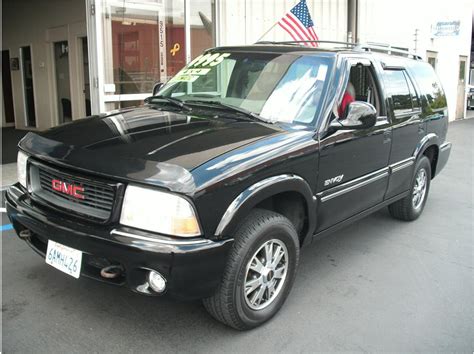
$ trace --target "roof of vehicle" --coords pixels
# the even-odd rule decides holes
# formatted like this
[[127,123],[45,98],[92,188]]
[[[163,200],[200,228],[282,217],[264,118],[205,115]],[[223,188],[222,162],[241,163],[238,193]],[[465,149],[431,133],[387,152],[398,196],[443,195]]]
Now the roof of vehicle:
[[338,49],[334,48],[319,48],[309,47],[297,45],[284,44],[274,43],[267,43],[263,44],[257,43],[256,44],[239,46],[225,46],[213,48],[215,50],[244,51],[253,52],[257,52],[268,51],[281,53],[302,52],[337,52],[341,50],[341,48]]
[[[252,45],[236,46],[226,46],[214,48],[214,50],[223,51],[223,50],[232,51],[262,52],[287,53],[297,53],[301,52],[316,53],[329,53],[335,55],[339,53],[377,54],[380,54],[381,57],[392,57],[417,60],[423,59],[416,54],[404,49],[383,44],[363,44],[332,41],[296,41],[274,42],[266,41],[268,42],[258,42]],[[324,46],[313,47],[305,46],[305,42],[316,42]],[[333,45],[329,47],[325,45]]]

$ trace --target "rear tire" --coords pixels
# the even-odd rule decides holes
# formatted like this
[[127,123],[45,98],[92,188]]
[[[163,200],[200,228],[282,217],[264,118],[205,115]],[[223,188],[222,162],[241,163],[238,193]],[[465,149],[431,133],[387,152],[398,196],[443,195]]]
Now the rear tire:
[[234,244],[230,253],[221,283],[214,295],[203,300],[206,310],[217,320],[229,326],[239,330],[247,330],[258,326],[272,318],[282,306],[292,288],[299,259],[299,240],[294,225],[285,217],[275,212],[259,209],[255,209],[247,218],[236,233]]
[[426,156],[422,156],[418,161],[415,167],[410,190],[410,194],[404,198],[397,201],[389,205],[388,208],[390,213],[394,218],[406,221],[412,221],[418,218],[421,214],[425,206],[429,191],[431,178],[431,165],[429,160]]

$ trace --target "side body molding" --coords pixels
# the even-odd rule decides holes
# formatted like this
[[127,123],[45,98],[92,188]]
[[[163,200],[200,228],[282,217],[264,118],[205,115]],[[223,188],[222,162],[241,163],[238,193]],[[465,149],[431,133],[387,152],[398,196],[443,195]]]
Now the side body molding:
[[306,206],[308,214],[308,224],[307,233],[304,240],[310,239],[314,231],[316,220],[316,200],[308,183],[302,177],[291,174],[283,174],[264,179],[250,186],[236,197],[228,207],[218,225],[214,234],[218,237],[231,233],[242,219],[252,208],[260,202],[274,195],[284,192],[299,192],[306,202]]

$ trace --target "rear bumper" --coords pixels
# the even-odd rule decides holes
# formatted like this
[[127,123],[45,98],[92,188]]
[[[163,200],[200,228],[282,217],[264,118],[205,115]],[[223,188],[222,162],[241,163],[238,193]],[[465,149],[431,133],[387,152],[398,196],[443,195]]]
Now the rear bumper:
[[468,96],[467,101],[467,107],[470,108],[474,108],[474,94],[471,94],[471,96]]
[[451,150],[452,145],[450,142],[446,142],[439,146],[438,161],[436,167],[436,175],[440,173],[441,171],[445,166],[449,158]]
[[[6,197],[7,213],[17,233],[28,228],[33,235],[25,242],[44,258],[49,239],[55,241],[83,252],[83,262],[80,275],[113,284],[125,286],[134,291],[150,295],[157,295],[146,286],[149,269],[157,271],[166,279],[167,288],[164,293],[176,298],[187,299],[203,298],[212,295],[220,282],[227,259],[227,254],[234,240],[214,241],[203,238],[179,239],[145,232],[134,229],[119,227],[115,228],[89,224],[67,219],[38,207],[19,186],[15,185],[8,190]],[[121,265],[124,270],[120,276],[114,279],[106,279],[100,276],[101,268],[113,264]]]

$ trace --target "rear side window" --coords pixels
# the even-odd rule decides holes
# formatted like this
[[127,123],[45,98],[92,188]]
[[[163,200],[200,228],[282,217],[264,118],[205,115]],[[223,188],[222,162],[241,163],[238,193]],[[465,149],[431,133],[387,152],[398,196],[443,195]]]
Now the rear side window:
[[412,81],[405,71],[404,73],[409,87],[412,102],[412,106],[414,110],[417,109],[419,110],[420,109],[420,105],[419,98],[418,97]]
[[422,62],[413,62],[410,66],[410,71],[418,85],[422,95],[422,104],[424,109],[429,113],[439,111],[445,109],[447,106],[446,96],[434,70],[429,64]]
[[386,90],[388,94],[392,99],[393,111],[395,116],[403,115],[412,112],[413,108],[412,103],[412,98],[408,84],[407,79],[403,70],[384,70],[384,81],[386,86]]

